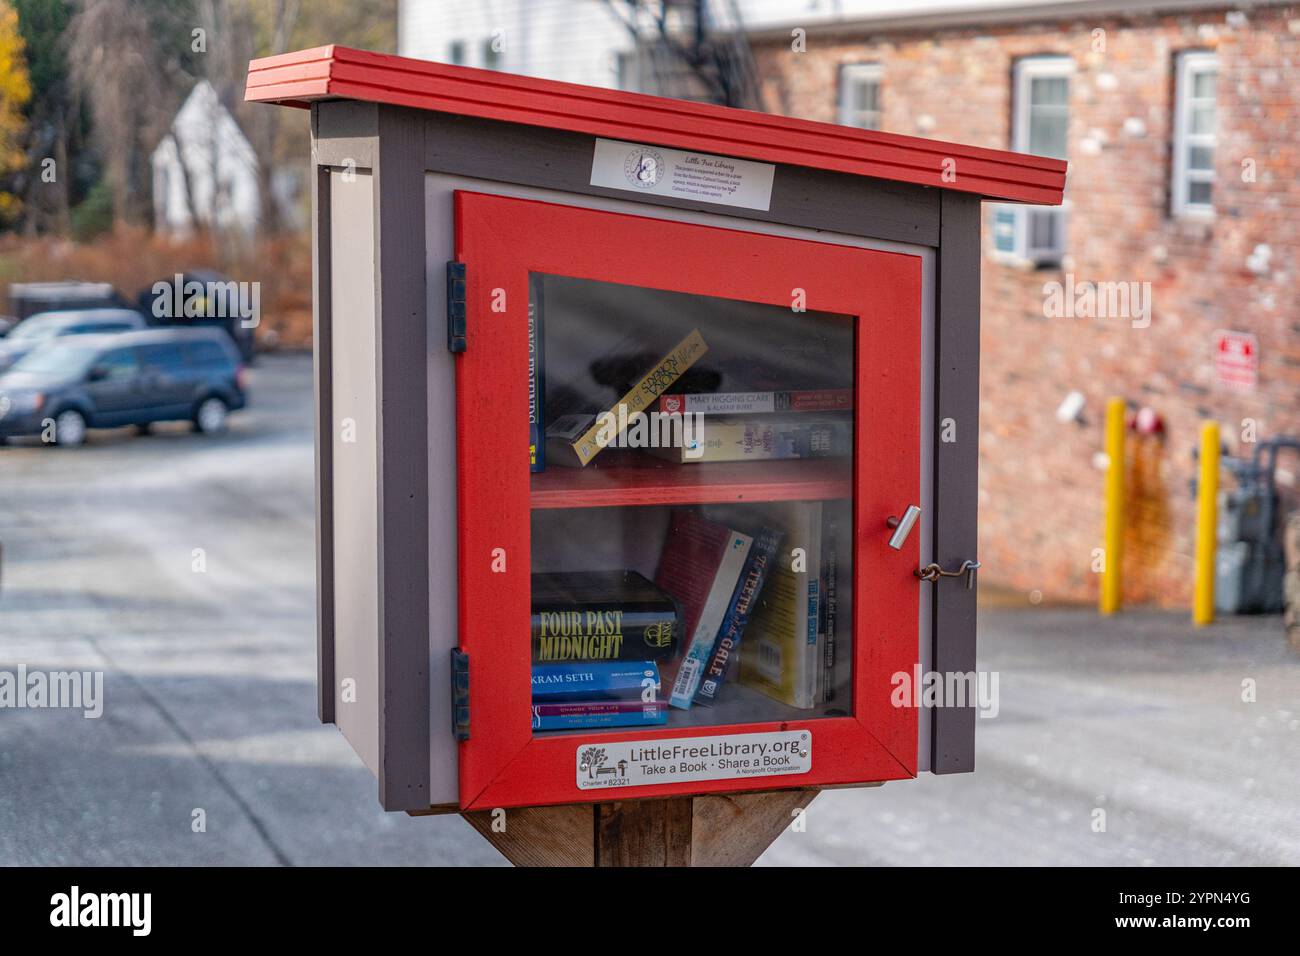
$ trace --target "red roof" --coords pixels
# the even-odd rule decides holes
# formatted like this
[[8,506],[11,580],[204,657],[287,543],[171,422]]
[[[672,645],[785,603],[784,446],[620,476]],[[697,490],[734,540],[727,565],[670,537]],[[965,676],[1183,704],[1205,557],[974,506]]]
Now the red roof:
[[[1056,205],[1061,203],[1067,164],[1061,160],[803,120],[764,113],[599,88],[362,51],[339,46],[326,46],[251,61],[245,99],[302,107],[319,100],[346,99],[391,104],[453,114],[567,130],[602,137],[893,180],[982,195],[994,199]],[[945,165],[954,173],[944,181]]]

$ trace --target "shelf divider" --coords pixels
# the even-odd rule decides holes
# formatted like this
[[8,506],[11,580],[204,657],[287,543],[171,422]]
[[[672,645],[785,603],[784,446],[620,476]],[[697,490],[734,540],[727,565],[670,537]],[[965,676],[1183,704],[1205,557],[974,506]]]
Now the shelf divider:
[[546,509],[700,504],[797,500],[825,500],[851,497],[853,467],[849,458],[729,462],[676,465],[646,456],[622,459],[610,468],[592,464],[585,468],[554,466],[531,476],[531,507],[535,510]]

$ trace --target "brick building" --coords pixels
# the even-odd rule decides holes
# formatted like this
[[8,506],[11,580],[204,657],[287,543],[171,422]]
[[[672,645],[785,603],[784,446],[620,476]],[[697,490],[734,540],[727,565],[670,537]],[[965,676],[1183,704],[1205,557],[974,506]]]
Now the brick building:
[[[1190,603],[1194,521],[1192,453],[1202,419],[1218,419],[1231,454],[1250,452],[1242,437],[1253,421],[1260,438],[1300,430],[1300,4],[1172,2],[966,3],[870,3],[875,15],[794,18],[750,31],[769,111],[999,148],[1014,148],[1068,157],[1071,171],[1063,213],[1005,206],[986,208],[980,420],[982,581],[1055,600],[1093,600],[1098,590],[1094,551],[1102,541],[1102,406],[1111,394],[1158,413],[1164,424],[1162,437],[1129,435],[1127,463],[1131,513],[1124,560],[1126,600],[1184,607]],[[1230,389],[1216,373],[1215,344],[1219,329],[1250,334],[1257,345],[1257,381]],[[1137,283],[1127,309],[1112,296],[1110,305],[1053,312],[1052,282],[1077,293],[1088,283]],[[1297,465],[1279,477],[1295,491]]]

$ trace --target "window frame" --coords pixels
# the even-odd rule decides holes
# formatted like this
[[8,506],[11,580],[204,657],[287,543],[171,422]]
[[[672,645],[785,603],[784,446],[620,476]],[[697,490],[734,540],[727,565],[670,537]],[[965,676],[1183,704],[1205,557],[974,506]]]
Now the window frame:
[[[1067,201],[1061,208],[1022,204],[1000,204],[994,207],[992,222],[994,231],[991,254],[995,260],[1021,265],[1028,263],[1038,267],[1059,265],[1066,254]],[[1037,54],[1016,59],[1012,66],[1012,100],[1010,137],[1012,150],[1030,153],[1031,88],[1033,80],[1043,78],[1064,78],[1067,82],[1066,119],[1066,136],[1067,154],[1070,111],[1069,86],[1075,72],[1075,62],[1070,56],[1062,54]],[[1052,247],[1030,248],[1030,220],[1034,215],[1049,215],[1054,221],[1054,229],[1059,245]],[[999,249],[997,230],[1005,227],[1008,216],[1012,233],[1011,249]]]
[[[860,129],[879,130],[883,127],[883,89],[884,65],[878,62],[842,64],[840,68],[837,110],[837,122],[842,125]],[[875,115],[877,126],[864,126],[852,120],[853,116],[866,111],[859,110],[851,105],[850,90],[858,84],[868,82],[877,86]]]
[[[1206,219],[1215,217],[1214,188],[1216,177],[1212,159],[1217,149],[1217,95],[1218,57],[1212,50],[1187,50],[1175,55],[1175,99],[1171,141],[1172,157],[1170,191],[1172,216],[1179,218]],[[1191,128],[1191,104],[1197,98],[1191,95],[1196,76],[1212,73],[1216,79],[1216,94],[1213,102],[1215,131],[1211,133],[1192,133]],[[1207,170],[1192,169],[1188,162],[1190,149],[1200,146],[1211,150],[1211,168]],[[1212,200],[1208,203],[1191,202],[1190,186],[1193,181],[1210,183]]]

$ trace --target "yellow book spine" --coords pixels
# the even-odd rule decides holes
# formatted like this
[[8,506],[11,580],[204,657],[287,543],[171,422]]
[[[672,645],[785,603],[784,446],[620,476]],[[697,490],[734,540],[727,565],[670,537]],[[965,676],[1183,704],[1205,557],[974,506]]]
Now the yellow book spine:
[[695,329],[680,342],[617,403],[607,412],[597,417],[595,424],[571,444],[582,467],[587,464],[606,446],[596,438],[605,426],[603,420],[606,415],[613,415],[615,421],[626,422],[630,415],[644,411],[662,394],[696,361],[707,351],[708,347],[699,331]]

